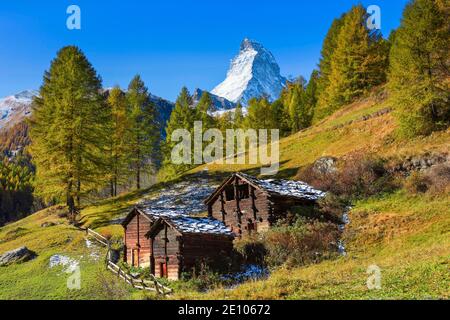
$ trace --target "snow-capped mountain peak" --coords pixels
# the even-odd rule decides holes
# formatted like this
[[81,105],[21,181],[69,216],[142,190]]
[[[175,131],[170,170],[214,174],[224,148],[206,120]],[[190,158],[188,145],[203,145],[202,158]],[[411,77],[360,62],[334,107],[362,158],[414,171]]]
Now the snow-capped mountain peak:
[[241,44],[239,53],[232,61],[225,80],[210,92],[214,94],[236,103],[240,101],[245,105],[251,97],[260,97],[264,95],[268,96],[270,100],[275,100],[279,95],[287,80],[280,75],[280,69],[272,53],[256,41],[245,38]]
[[38,96],[38,92],[34,90],[26,90],[16,94],[0,99],[0,129],[11,127],[25,118],[31,114],[31,104],[34,96]]
[[18,101],[31,102],[33,98],[39,94],[39,92],[35,90],[25,90],[23,91],[18,93],[12,96],[14,99]]

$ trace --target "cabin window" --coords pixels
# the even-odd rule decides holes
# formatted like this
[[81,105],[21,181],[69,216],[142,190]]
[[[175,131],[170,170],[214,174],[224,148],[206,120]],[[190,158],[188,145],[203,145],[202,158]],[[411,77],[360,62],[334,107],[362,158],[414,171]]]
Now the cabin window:
[[239,199],[245,199],[249,198],[249,188],[248,184],[242,184],[237,186],[238,191]]
[[235,199],[234,188],[234,186],[232,185],[230,185],[225,188],[225,195],[226,201],[231,201]]

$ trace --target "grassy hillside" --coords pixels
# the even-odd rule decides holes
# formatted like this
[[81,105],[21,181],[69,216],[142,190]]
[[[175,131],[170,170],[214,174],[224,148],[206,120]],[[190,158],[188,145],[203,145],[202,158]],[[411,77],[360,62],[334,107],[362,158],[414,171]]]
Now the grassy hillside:
[[[324,156],[342,157],[353,152],[375,153],[380,156],[399,158],[436,151],[443,152],[449,152],[450,130],[434,133],[428,137],[411,139],[407,141],[396,138],[394,131],[396,127],[392,112],[384,113],[387,108],[389,112],[389,106],[382,91],[373,93],[370,97],[356,102],[343,108],[314,126],[280,140],[280,168],[279,177],[293,178],[300,167],[313,163],[318,158]],[[225,165],[207,164],[208,169],[212,172],[227,172],[248,170],[259,175],[259,165]],[[192,171],[203,170],[206,166],[200,166]]]
[[[347,256],[304,267],[274,270],[268,279],[243,284],[233,289],[218,288],[207,293],[200,293],[191,289],[177,290],[173,298],[199,298],[300,299],[425,298],[449,298],[450,277],[449,273],[450,249],[450,199],[444,196],[411,195],[400,189],[394,193],[381,195],[356,202],[350,213],[350,223],[346,227],[343,237],[347,252]],[[154,297],[131,289],[105,271],[103,261],[104,249],[91,246],[86,242],[84,233],[67,224],[66,219],[58,216],[64,211],[56,207],[44,210],[10,225],[0,228],[0,253],[25,245],[38,254],[37,259],[21,264],[0,268],[0,299],[101,299],[106,298],[137,299]],[[397,140],[394,134],[395,123],[382,94],[377,92],[371,96],[348,106],[310,128],[280,140],[280,177],[293,178],[302,167],[312,163],[321,156],[344,157],[350,153],[357,151],[401,159],[409,155],[417,155],[426,152],[449,152],[450,131],[435,133],[428,137],[405,141]],[[80,217],[83,224],[111,237],[121,237],[122,229],[118,220],[140,199],[158,194],[163,187],[170,187],[171,181],[141,192],[130,193],[87,206],[82,211]],[[70,290],[66,288],[67,276],[62,266],[49,267],[50,258],[56,254],[67,256],[79,263],[81,270],[81,290]],[[259,174],[258,165],[208,165],[209,173],[212,177],[239,170]],[[366,286],[367,267],[373,264],[381,267],[381,290],[368,290]],[[179,179],[188,179],[190,174],[204,170],[206,166],[200,166]],[[51,221],[56,225],[42,228],[42,223]]]
[[[313,265],[291,269],[282,269],[274,271],[267,280],[249,282],[231,290],[219,288],[205,294],[193,293],[178,293],[177,298],[226,299],[429,299],[450,298],[450,274],[450,216],[449,212],[450,200],[446,198],[434,198],[410,196],[400,192],[386,197],[374,198],[356,203],[349,216],[350,222],[344,233],[344,242],[346,246],[347,256]],[[367,270],[370,265],[377,265],[381,270],[381,289],[369,290],[366,285],[368,275]]]

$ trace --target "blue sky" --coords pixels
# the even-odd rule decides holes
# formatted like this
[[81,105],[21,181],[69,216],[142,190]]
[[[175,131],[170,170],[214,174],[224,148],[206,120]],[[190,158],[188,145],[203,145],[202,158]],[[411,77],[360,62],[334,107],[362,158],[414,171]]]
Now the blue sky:
[[[126,87],[133,74],[140,73],[152,93],[174,101],[183,84],[191,90],[198,87],[209,91],[224,79],[231,59],[238,51],[241,40],[246,37],[259,41],[273,53],[280,66],[283,75],[304,75],[307,79],[318,61],[323,39],[332,20],[359,2],[349,0],[334,1],[330,0],[226,1],[201,0],[169,1],[120,0],[98,1],[79,0],[37,1],[14,0],[0,2],[0,97],[15,93],[25,89],[37,89],[41,84],[43,72],[48,68],[58,49],[66,45],[73,44],[81,48],[101,76],[105,87],[116,85]],[[393,28],[398,27],[406,0],[371,0],[361,2],[364,6],[377,5],[381,7],[382,31],[386,37]],[[81,7],[81,30],[68,30],[66,26],[66,9],[71,3]]]

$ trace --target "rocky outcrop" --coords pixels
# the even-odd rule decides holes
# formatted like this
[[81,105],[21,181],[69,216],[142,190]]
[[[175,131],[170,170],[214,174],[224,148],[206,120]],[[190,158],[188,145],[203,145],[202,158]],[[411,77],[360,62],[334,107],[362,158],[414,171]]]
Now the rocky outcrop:
[[410,156],[405,159],[393,167],[393,172],[401,172],[420,171],[424,171],[432,167],[432,166],[444,163],[449,163],[450,159],[449,155],[445,153],[426,153],[422,155]]
[[333,157],[321,157],[315,161],[313,165],[313,169],[315,173],[326,174],[328,174],[333,173],[337,171],[336,165],[337,161],[337,158]]
[[32,251],[27,248],[28,247],[23,246],[14,250],[9,251],[0,256],[0,266],[5,266],[16,263],[20,263],[28,261],[36,257],[36,254]]

